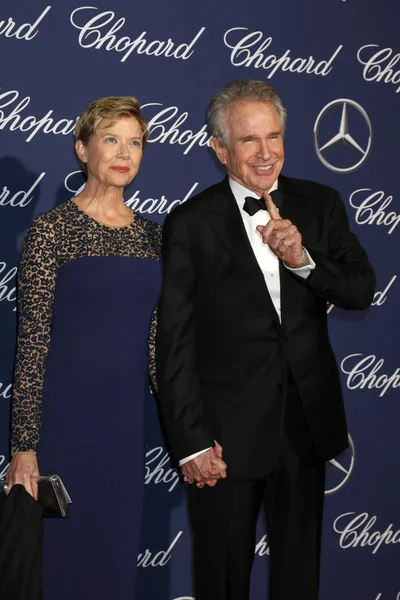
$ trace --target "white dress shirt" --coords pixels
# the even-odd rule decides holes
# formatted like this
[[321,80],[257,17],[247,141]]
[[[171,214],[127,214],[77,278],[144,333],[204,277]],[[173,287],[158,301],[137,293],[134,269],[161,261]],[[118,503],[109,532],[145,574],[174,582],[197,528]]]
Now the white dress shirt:
[[[246,196],[259,197],[255,193],[247,189],[237,182],[229,178],[229,183],[233,194],[237,203],[242,220],[250,243],[265,280],[272,301],[281,322],[281,308],[280,285],[279,260],[276,256],[270,249],[268,245],[263,243],[261,234],[257,231],[256,227],[260,225],[265,226],[270,220],[270,216],[267,210],[260,210],[251,216],[243,209]],[[295,271],[297,275],[305,279],[316,266],[306,249],[304,249],[309,260],[309,264],[303,267],[297,268],[289,268],[286,264],[285,267],[290,270]],[[179,461],[180,466],[199,455],[207,451],[210,448],[206,448]],[[268,192],[270,193],[278,189],[278,180],[276,180]]]

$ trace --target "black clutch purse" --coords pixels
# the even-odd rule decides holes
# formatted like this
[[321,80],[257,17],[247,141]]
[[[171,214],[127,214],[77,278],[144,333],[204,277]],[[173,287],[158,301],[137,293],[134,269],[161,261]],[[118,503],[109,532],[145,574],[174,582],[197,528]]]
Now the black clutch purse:
[[[38,490],[38,501],[42,508],[44,518],[45,517],[60,517],[64,518],[68,516],[69,512],[69,505],[72,501],[61,479],[58,475],[52,475],[50,476],[41,476],[32,478],[36,483]],[[7,493],[7,485],[5,480],[0,480],[0,493]]]

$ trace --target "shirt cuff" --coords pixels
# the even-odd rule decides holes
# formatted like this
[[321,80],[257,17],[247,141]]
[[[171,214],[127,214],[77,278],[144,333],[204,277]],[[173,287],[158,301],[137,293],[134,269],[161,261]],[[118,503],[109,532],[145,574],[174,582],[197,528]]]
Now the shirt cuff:
[[304,279],[306,279],[309,275],[311,271],[315,269],[316,266],[315,263],[309,254],[306,248],[303,247],[306,257],[308,258],[309,264],[302,267],[293,268],[289,267],[285,262],[284,264],[287,269],[294,272],[300,277]]
[[209,450],[211,447],[204,449],[180,460],[179,462],[179,466],[181,466],[186,463]]

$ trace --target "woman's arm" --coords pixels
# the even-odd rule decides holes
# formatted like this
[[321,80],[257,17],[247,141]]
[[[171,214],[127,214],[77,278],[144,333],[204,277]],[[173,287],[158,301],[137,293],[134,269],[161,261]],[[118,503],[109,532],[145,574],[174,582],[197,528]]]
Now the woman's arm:
[[7,476],[9,484],[21,483],[32,493],[29,480],[31,476],[39,474],[36,460],[35,449],[39,439],[42,395],[46,359],[50,343],[50,332],[57,265],[54,227],[47,215],[42,215],[35,220],[28,230],[24,242],[18,270],[18,337],[13,389],[11,445],[13,457]]
[[156,359],[155,348],[156,342],[157,320],[157,316],[158,306],[156,306],[153,312],[151,322],[149,333],[149,339],[148,343],[149,349],[149,361],[148,365],[149,375],[153,386],[156,392],[158,392],[158,388],[156,376]]

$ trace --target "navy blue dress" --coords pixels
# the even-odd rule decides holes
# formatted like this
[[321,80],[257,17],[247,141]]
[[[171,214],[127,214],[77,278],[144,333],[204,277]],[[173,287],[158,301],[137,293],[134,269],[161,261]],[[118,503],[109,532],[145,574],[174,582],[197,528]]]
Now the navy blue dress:
[[72,199],[36,219],[26,235],[19,270],[19,307],[20,317],[14,393],[12,446],[14,451],[36,449],[41,474],[60,474],[73,500],[69,519],[45,519],[43,563],[44,600],[133,600],[142,508],[144,460],[143,417],[145,400],[148,396],[148,366],[154,377],[155,306],[160,288],[160,226],[137,215],[130,226],[114,228],[101,225],[79,209]]

